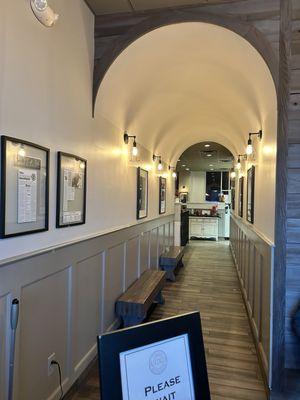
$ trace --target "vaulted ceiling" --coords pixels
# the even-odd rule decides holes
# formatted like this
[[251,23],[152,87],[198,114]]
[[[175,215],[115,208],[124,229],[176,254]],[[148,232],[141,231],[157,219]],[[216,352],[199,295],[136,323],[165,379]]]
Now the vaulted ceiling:
[[112,14],[116,13],[131,12],[162,8],[180,6],[192,5],[205,4],[205,5],[232,2],[232,0],[86,0],[87,3],[96,15]]
[[95,117],[102,116],[120,130],[137,136],[137,141],[155,153],[163,154],[164,159],[174,163],[182,152],[191,145],[203,141],[212,141],[224,145],[235,155],[245,151],[248,133],[263,129],[265,144],[276,143],[276,120],[277,112],[276,91],[269,69],[260,55],[245,39],[229,30],[212,24],[193,22],[170,25],[157,29],[139,38],[122,52],[108,70],[101,84],[98,94],[95,113]]

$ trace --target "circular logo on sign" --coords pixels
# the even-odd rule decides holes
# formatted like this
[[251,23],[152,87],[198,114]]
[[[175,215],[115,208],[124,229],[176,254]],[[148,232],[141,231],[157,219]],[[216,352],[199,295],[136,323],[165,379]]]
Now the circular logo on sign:
[[168,361],[166,354],[161,350],[154,352],[151,356],[149,360],[149,368],[152,373],[156,375],[158,375],[162,373],[167,367]]

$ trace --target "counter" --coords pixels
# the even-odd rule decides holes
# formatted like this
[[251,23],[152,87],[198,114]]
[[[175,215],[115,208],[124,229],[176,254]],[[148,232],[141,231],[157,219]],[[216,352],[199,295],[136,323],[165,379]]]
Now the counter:
[[219,215],[213,216],[189,216],[189,239],[193,238],[206,238],[218,240],[219,234]]

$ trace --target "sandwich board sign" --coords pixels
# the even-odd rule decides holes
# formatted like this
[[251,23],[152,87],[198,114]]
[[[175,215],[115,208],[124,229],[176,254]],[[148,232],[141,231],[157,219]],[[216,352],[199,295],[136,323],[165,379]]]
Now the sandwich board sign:
[[125,329],[102,335],[98,337],[99,365],[101,400],[210,400],[210,396],[204,348],[202,335],[200,313],[194,312]]

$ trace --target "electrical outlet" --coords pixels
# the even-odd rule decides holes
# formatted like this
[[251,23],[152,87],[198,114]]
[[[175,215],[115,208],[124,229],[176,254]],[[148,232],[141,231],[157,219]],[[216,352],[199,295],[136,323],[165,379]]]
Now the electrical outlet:
[[53,360],[54,362],[55,358],[55,355],[56,357],[55,353],[52,353],[48,358],[47,362],[48,372],[48,376],[51,376],[52,375],[54,371],[55,365],[51,364]]

